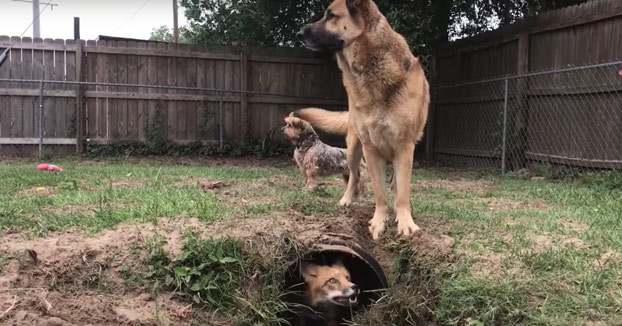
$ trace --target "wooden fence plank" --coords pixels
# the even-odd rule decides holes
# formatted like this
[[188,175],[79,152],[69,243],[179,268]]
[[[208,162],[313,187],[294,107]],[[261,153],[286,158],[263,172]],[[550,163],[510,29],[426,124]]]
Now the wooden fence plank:
[[[36,137],[35,128],[35,123],[34,125],[36,115],[34,98],[30,96],[25,96],[23,99],[23,137]],[[23,49],[22,52],[22,60],[23,66],[22,79],[33,79],[33,50]],[[23,83],[21,87],[28,89],[33,89],[36,85],[32,83]],[[32,39],[28,37],[24,37],[22,40],[22,44],[32,44]]]
[[[140,141],[146,141],[146,132],[148,125],[148,109],[151,101],[137,101],[137,113],[136,117],[137,121],[136,125],[137,131],[136,137]],[[151,85],[153,80],[149,78],[149,67],[148,63],[151,57],[143,56],[138,56],[136,64],[137,83],[144,85]],[[138,49],[147,50],[147,42],[140,42],[137,45]],[[143,88],[138,91],[145,93],[150,90]]]
[[[166,129],[166,139],[170,140],[177,139],[177,103],[174,101],[168,101],[167,106]],[[168,57],[166,61],[167,61],[167,85],[176,86],[178,85],[177,80],[177,58]],[[178,45],[174,44],[166,44],[168,51],[176,51]]]
[[[155,119],[156,124],[154,124],[155,129],[161,137],[168,139],[168,115],[169,111],[168,102],[160,101],[156,102]],[[172,75],[173,66],[170,60],[164,57],[157,57],[157,85],[167,85],[169,73],[170,69]],[[156,46],[161,51],[165,51],[169,47],[165,44],[161,43]],[[168,91],[159,89],[157,93],[168,93]]]
[[[2,137],[0,140],[0,145],[34,145],[39,144],[39,138],[26,138],[22,137],[16,138],[10,138]],[[43,145],[76,145],[76,138],[43,138]]]
[[[66,115],[66,111],[68,111],[67,99],[63,98],[54,98],[54,111],[52,115],[55,120],[55,126],[54,133],[56,137],[68,138],[68,123]],[[66,66],[65,55],[65,51],[54,51],[54,76],[53,80],[60,81],[66,80],[65,72]],[[54,84],[50,86],[53,89],[62,90],[66,90],[68,86],[60,84]],[[65,41],[61,39],[57,39],[53,42],[58,45],[65,45]]]
[[[11,96],[10,133],[11,137],[19,137],[23,136],[23,115],[24,111],[23,104],[23,97],[19,96]],[[18,80],[23,78],[23,72],[21,50],[15,47],[10,50],[11,57],[10,60],[10,78],[13,79]],[[9,87],[14,89],[23,88],[23,83],[17,82],[10,82]],[[21,44],[21,38],[12,36],[11,41],[16,44]]]
[[[107,99],[107,124],[108,132],[107,139],[114,140],[119,138],[119,110],[118,101],[116,100]],[[107,60],[106,66],[107,74],[107,83],[118,83],[119,77],[119,71],[118,67],[119,57],[115,54],[106,54]],[[108,41],[108,47],[114,48],[118,46],[116,41]],[[118,92],[119,88],[115,86],[111,86],[106,89],[112,92]]]
[[[138,140],[138,127],[139,115],[138,102],[131,100],[127,102],[127,138],[130,139]],[[129,55],[127,63],[127,80],[128,84],[138,84],[138,57],[135,55]],[[138,44],[135,42],[128,42],[128,48],[138,48]],[[135,87],[129,87],[128,90],[130,92],[138,92],[139,90]],[[144,92],[141,89],[140,92]]]
[[[73,137],[78,139],[78,130],[81,126],[83,121],[79,121],[78,112],[79,108],[78,107],[77,98],[81,95],[78,91],[80,85],[74,84],[69,84],[65,85],[65,90],[73,90],[76,92],[76,96],[72,98],[67,98],[64,110],[66,127],[66,137]],[[76,51],[65,51],[65,81],[77,81],[76,74],[78,69],[77,64]],[[77,50],[76,41],[74,40],[67,40],[66,43]],[[79,153],[78,148],[76,148],[77,153]]]
[[[9,58],[5,64],[3,64],[0,68],[0,79],[8,79],[10,76],[10,62],[8,62]],[[5,44],[4,45],[0,45],[0,51],[4,52],[6,48],[10,45],[10,37],[6,36],[0,35],[0,44]],[[8,82],[0,82],[0,88],[4,88],[8,87]]]
[[[117,130],[118,132],[117,137],[120,139],[128,139],[128,101],[125,99],[120,99],[115,101],[116,105],[117,117],[118,120],[117,125]],[[117,73],[118,78],[117,83],[122,84],[128,84],[128,56],[125,54],[117,54]],[[123,41],[119,41],[117,44],[118,48],[125,49],[127,48],[127,42]],[[125,87],[119,87],[116,89],[120,92],[127,92],[129,88]]]
[[[175,116],[177,123],[172,125],[175,126],[174,139],[184,140],[187,139],[187,123],[186,116],[188,112],[189,103],[176,102]],[[187,76],[188,72],[187,67],[190,59],[177,57],[175,61],[176,63],[176,86],[185,87],[187,86]],[[189,52],[188,45],[178,44],[177,47],[177,51],[181,53],[185,52]],[[188,91],[179,91],[178,89],[177,93],[188,94]]]
[[[43,104],[43,123],[44,137],[52,138],[56,136],[56,124],[55,115],[56,103],[54,98],[48,97],[44,97]],[[50,80],[54,80],[54,50],[44,50],[44,60],[43,64],[44,68],[44,80],[48,81]],[[44,39],[44,45],[48,45],[52,46],[54,44],[54,40],[50,39]],[[56,90],[52,84],[44,83],[44,89]]]
[[[240,111],[241,109],[240,122],[240,141],[244,144],[247,140],[247,131],[249,126],[248,115],[248,98],[247,94],[241,94]],[[240,91],[248,91],[249,83],[249,65],[248,56],[244,51],[240,55]]]
[[[86,138],[93,138],[97,137],[98,133],[98,123],[97,119],[98,115],[97,99],[94,98],[90,99],[86,99],[87,113],[86,134]],[[84,68],[86,71],[86,82],[96,82],[97,66],[97,53],[85,53],[86,57],[86,64]],[[89,85],[82,90],[86,91],[93,91],[97,88]],[[87,41],[87,45],[92,45],[96,44],[96,41]]]
[[[207,114],[206,103],[201,101],[197,102],[196,113],[196,139],[203,140],[206,136],[206,131],[208,126],[206,122]],[[196,86],[200,88],[206,88],[206,60],[202,59],[198,59],[196,68],[197,76]]]
[[[148,70],[147,74],[148,84],[151,85],[159,85],[159,75],[165,76],[166,72],[166,67],[162,61],[164,60],[153,56],[149,56],[147,59]],[[148,120],[147,126],[148,130],[146,131],[145,138],[146,138],[156,130],[155,127],[157,108],[157,100],[152,100],[148,102]],[[156,43],[149,42],[151,43],[147,43],[147,48],[151,51],[156,50],[158,46]],[[147,90],[147,94],[157,94],[159,90],[151,88]]]
[[[197,130],[197,102],[188,102],[186,106],[184,114],[186,118],[186,126],[185,130],[186,130],[184,139],[189,140],[194,139],[198,139]],[[196,59],[188,59],[187,63],[186,86],[196,88],[199,73],[198,68],[198,64]],[[196,49],[192,46],[187,49],[192,52]],[[196,94],[196,92],[190,92],[190,94]]]
[[[83,96],[84,88],[82,85],[75,85],[74,89],[76,93],[75,104],[76,128],[76,153],[81,154],[85,152],[85,143],[87,116],[87,111],[86,103]],[[81,82],[85,81],[84,68],[83,63],[85,58],[83,52],[83,47],[85,46],[85,42],[81,40],[77,40],[75,56],[75,77],[68,74],[68,77],[75,81]]]

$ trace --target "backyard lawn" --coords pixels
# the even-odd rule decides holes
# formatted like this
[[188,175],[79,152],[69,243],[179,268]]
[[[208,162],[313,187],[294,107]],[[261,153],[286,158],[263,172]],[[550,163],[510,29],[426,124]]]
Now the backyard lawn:
[[[337,207],[343,189],[338,177],[326,179],[324,185],[311,194],[302,190],[303,181],[298,170],[288,160],[226,159],[161,159],[99,160],[66,159],[56,162],[66,170],[60,173],[39,172],[34,161],[0,161],[0,324],[23,325],[275,325],[286,308],[281,301],[283,272],[293,253],[328,233],[349,235],[379,260],[393,286],[374,308],[356,318],[356,324],[439,325],[622,325],[622,316],[622,221],[622,174],[607,172],[577,175],[542,165],[519,175],[499,176],[493,173],[422,167],[415,168],[412,200],[415,222],[425,230],[408,242],[395,236],[393,224],[381,240],[373,243],[365,228],[374,211],[371,195],[348,209]],[[209,271],[200,266],[209,263]]]

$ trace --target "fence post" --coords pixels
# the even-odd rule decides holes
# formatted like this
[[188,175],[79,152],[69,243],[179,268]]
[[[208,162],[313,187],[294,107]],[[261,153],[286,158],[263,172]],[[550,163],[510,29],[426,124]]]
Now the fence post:
[[[512,168],[517,170],[524,167],[526,160],[525,156],[527,139],[526,140],[528,119],[528,84],[527,79],[519,77],[516,82],[516,110],[513,121],[512,139],[513,147],[511,153],[510,163]],[[520,35],[518,39],[517,74],[520,76],[529,72],[530,33],[525,33]]]
[[247,95],[248,87],[248,54],[243,50],[240,55],[240,91],[243,91],[240,94],[241,114],[240,129],[240,143],[243,147],[247,139],[248,119],[248,93]]
[[219,118],[220,122],[219,125],[220,149],[222,150],[224,147],[224,114],[223,109],[224,93],[221,89],[220,95],[221,95],[219,103]]
[[504,96],[503,119],[503,124],[502,143],[502,147],[501,170],[501,174],[506,174],[506,168],[507,146],[507,125],[508,107],[509,85],[509,80],[510,79],[506,78],[504,84]]
[[76,76],[75,80],[78,82],[75,87],[76,97],[76,119],[77,123],[76,130],[76,153],[80,154],[84,153],[84,140],[86,121],[86,116],[83,103],[83,88],[81,82],[83,81],[82,66],[83,48],[83,44],[81,40],[76,40]]
[[43,126],[44,122],[43,115],[43,103],[44,83],[42,78],[40,82],[39,107],[38,117],[39,123],[39,131],[38,129],[39,137],[39,147],[38,154],[39,158],[42,158],[43,154],[43,130],[44,130]]
[[426,127],[426,142],[425,146],[426,154],[426,159],[431,161],[434,157],[434,145],[435,123],[435,105],[436,97],[435,97],[437,82],[436,83],[437,78],[436,59],[436,51],[431,60],[429,67],[430,102],[428,112],[428,119]]

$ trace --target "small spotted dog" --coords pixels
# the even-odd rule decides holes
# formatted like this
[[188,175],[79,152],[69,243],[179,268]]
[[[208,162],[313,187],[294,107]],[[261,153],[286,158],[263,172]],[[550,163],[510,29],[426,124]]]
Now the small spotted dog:
[[[310,190],[314,190],[318,184],[318,178],[325,177],[336,174],[341,174],[346,185],[349,179],[350,171],[347,165],[346,153],[345,149],[330,146],[322,142],[310,123],[294,116],[293,112],[289,116],[284,119],[286,125],[282,129],[283,134],[296,146],[294,153],[294,159],[298,166],[301,170],[306,181],[305,189]],[[361,162],[360,169],[362,175],[357,188],[359,194],[366,195],[367,190],[363,176],[366,170],[365,163]]]

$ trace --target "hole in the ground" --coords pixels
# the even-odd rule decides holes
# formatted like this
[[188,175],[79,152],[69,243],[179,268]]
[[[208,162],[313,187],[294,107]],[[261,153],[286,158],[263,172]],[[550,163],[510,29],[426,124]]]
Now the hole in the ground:
[[[285,318],[292,326],[315,325],[341,325],[352,319],[353,315],[369,306],[380,298],[388,287],[388,283],[382,267],[371,255],[355,244],[349,244],[339,241],[332,241],[316,245],[304,256],[289,266],[285,276],[286,301],[290,306],[291,310],[290,315]],[[303,276],[303,269],[310,264],[316,266],[334,266],[336,262],[341,262],[350,275],[352,283],[356,284],[360,290],[356,303],[343,306],[332,303],[314,305],[310,303],[308,287]]]

